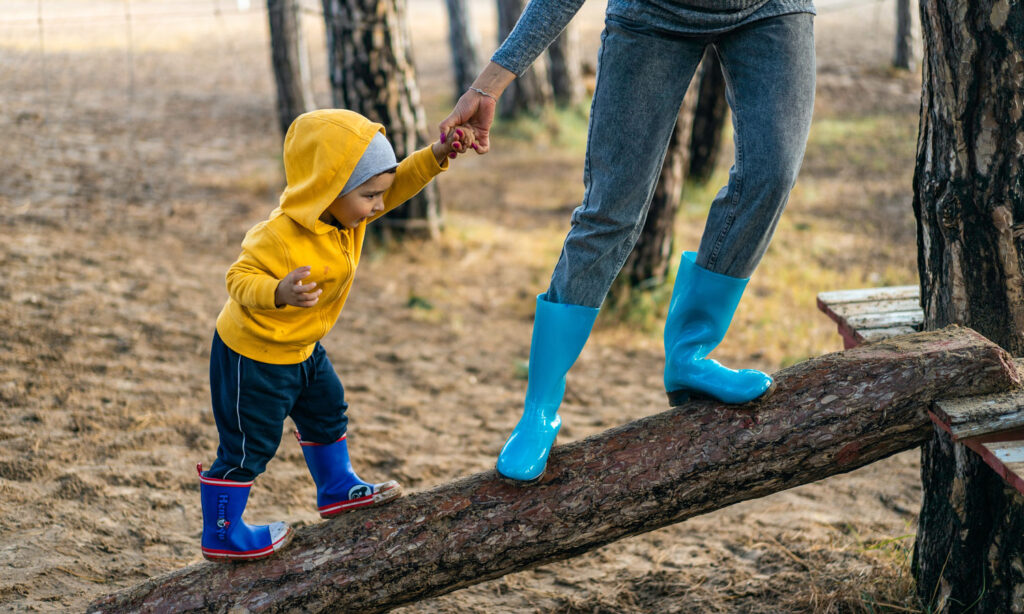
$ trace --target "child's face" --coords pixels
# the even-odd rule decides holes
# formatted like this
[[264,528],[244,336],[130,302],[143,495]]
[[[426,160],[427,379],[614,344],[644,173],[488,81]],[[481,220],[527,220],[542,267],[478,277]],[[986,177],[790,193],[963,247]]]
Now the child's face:
[[373,177],[346,194],[337,198],[328,206],[327,211],[343,226],[350,229],[358,227],[362,221],[384,210],[383,195],[391,186],[395,179],[395,173],[382,173]]

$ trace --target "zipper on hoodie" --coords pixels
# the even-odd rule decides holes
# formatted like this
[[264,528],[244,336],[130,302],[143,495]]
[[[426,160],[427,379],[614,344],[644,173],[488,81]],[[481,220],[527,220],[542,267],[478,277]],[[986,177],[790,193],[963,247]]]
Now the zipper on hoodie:
[[[339,228],[335,228],[330,231],[336,235],[336,241],[340,250],[348,262],[350,277],[354,275],[355,270],[353,254],[354,239],[349,234],[348,229]],[[331,324],[328,320],[326,309],[321,309],[319,313],[321,322],[322,330],[320,338],[323,338],[329,331]],[[339,299],[344,290],[342,287],[338,293]]]

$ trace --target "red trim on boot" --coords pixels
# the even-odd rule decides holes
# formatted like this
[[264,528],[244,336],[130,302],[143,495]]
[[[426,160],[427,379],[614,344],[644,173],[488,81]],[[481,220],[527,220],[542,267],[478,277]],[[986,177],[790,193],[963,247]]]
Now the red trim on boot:
[[[314,446],[333,445],[331,444],[324,444],[312,442],[307,442],[302,440],[299,430],[295,430],[294,434],[301,447],[302,446]],[[345,440],[347,436],[347,433],[342,435],[339,439],[332,443],[336,443]]]
[[203,475],[201,462],[197,466],[197,470],[201,483],[218,486],[235,487],[250,487],[254,484],[254,480],[246,482],[242,482],[216,478],[210,478]]

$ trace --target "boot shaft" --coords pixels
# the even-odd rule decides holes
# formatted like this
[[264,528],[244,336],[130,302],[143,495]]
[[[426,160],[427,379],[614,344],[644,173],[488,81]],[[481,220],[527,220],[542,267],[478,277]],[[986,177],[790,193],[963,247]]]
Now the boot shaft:
[[295,435],[301,447],[303,454],[311,475],[318,488],[318,495],[327,487],[344,475],[354,474],[347,445],[347,433],[331,444],[321,444],[302,440],[300,432],[295,431]]
[[664,330],[664,343],[667,354],[682,343],[692,347],[706,355],[722,341],[729,327],[749,280],[731,277],[706,270],[696,264],[696,252],[684,252],[681,257]]
[[204,532],[204,546],[208,540],[212,543],[229,541],[234,529],[242,524],[241,520],[253,482],[235,482],[228,480],[206,477],[199,466],[199,473]]
[[553,303],[546,300],[546,293],[537,296],[535,317],[531,343],[526,405],[527,409],[538,408],[543,411],[556,410],[564,393],[566,374],[578,358],[593,328],[599,309],[576,305]]

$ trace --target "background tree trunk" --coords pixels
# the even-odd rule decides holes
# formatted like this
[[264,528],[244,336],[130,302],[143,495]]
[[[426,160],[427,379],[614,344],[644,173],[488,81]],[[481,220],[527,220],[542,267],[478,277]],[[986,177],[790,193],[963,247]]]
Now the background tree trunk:
[[[509,118],[523,113],[538,114],[551,102],[553,96],[548,76],[543,54],[526,71],[512,82],[499,100],[499,116]],[[526,4],[525,0],[497,0],[498,16],[498,40],[503,41],[513,29]]]
[[729,108],[726,98],[726,88],[724,76],[717,53],[712,46],[708,48],[701,63],[697,100],[694,111],[690,141],[690,151],[688,179],[705,184],[713,174],[720,149]]
[[697,88],[691,84],[682,104],[641,233],[610,293],[614,302],[627,296],[632,288],[651,288],[664,284],[670,266],[673,249],[675,219],[682,196],[689,159],[689,146]]
[[549,65],[549,74],[554,100],[558,105],[573,106],[581,103],[584,97],[584,85],[582,77],[582,67],[578,27],[571,21],[565,29],[547,50]]
[[276,81],[278,118],[282,139],[293,120],[299,115],[316,108],[312,92],[308,51],[302,29],[298,0],[267,0],[273,69]]
[[914,68],[914,63],[911,0],[896,0],[896,30],[893,66],[900,69],[910,70]]
[[[327,39],[329,67],[333,104],[337,107],[350,109],[384,125],[399,161],[428,143],[425,116],[416,84],[406,20],[405,0],[323,0]],[[441,203],[436,184],[432,182],[414,198],[370,226],[375,234],[398,238],[405,236],[439,237],[441,218]]]
[[[921,116],[916,167],[914,208],[918,223],[918,255],[925,328],[932,329],[956,322],[971,327],[1019,357],[1024,355],[1024,273],[1022,263],[1024,228],[1024,159],[1024,62],[1022,58],[1024,13],[1021,5],[992,0],[968,3],[945,0],[921,4],[922,32],[925,44]],[[961,612],[973,606],[972,613],[1021,612],[1024,602],[1024,572],[1018,563],[1024,555],[1024,497],[1006,487],[1002,479],[960,443],[953,443],[940,431],[922,450],[923,503],[913,564],[919,597],[929,612]]]
[[479,71],[478,52],[479,42],[475,28],[470,26],[470,18],[467,0],[446,0],[449,22],[449,40],[452,54],[453,68],[455,83],[455,94],[453,100],[457,100],[471,85]]
[[923,443],[930,434],[927,409],[933,400],[1003,391],[1020,385],[1020,376],[1008,354],[971,330],[955,327],[943,331],[910,335],[809,360],[776,373],[777,391],[763,402],[728,407],[712,401],[696,401],[553,449],[544,478],[526,487],[502,479],[493,471],[483,472],[368,510],[298,529],[291,545],[269,559],[244,565],[200,563],[99,600],[88,611],[110,614],[141,611],[268,612],[378,612],[555,560],[569,558],[624,537],[649,531],[733,504],[851,470]]

